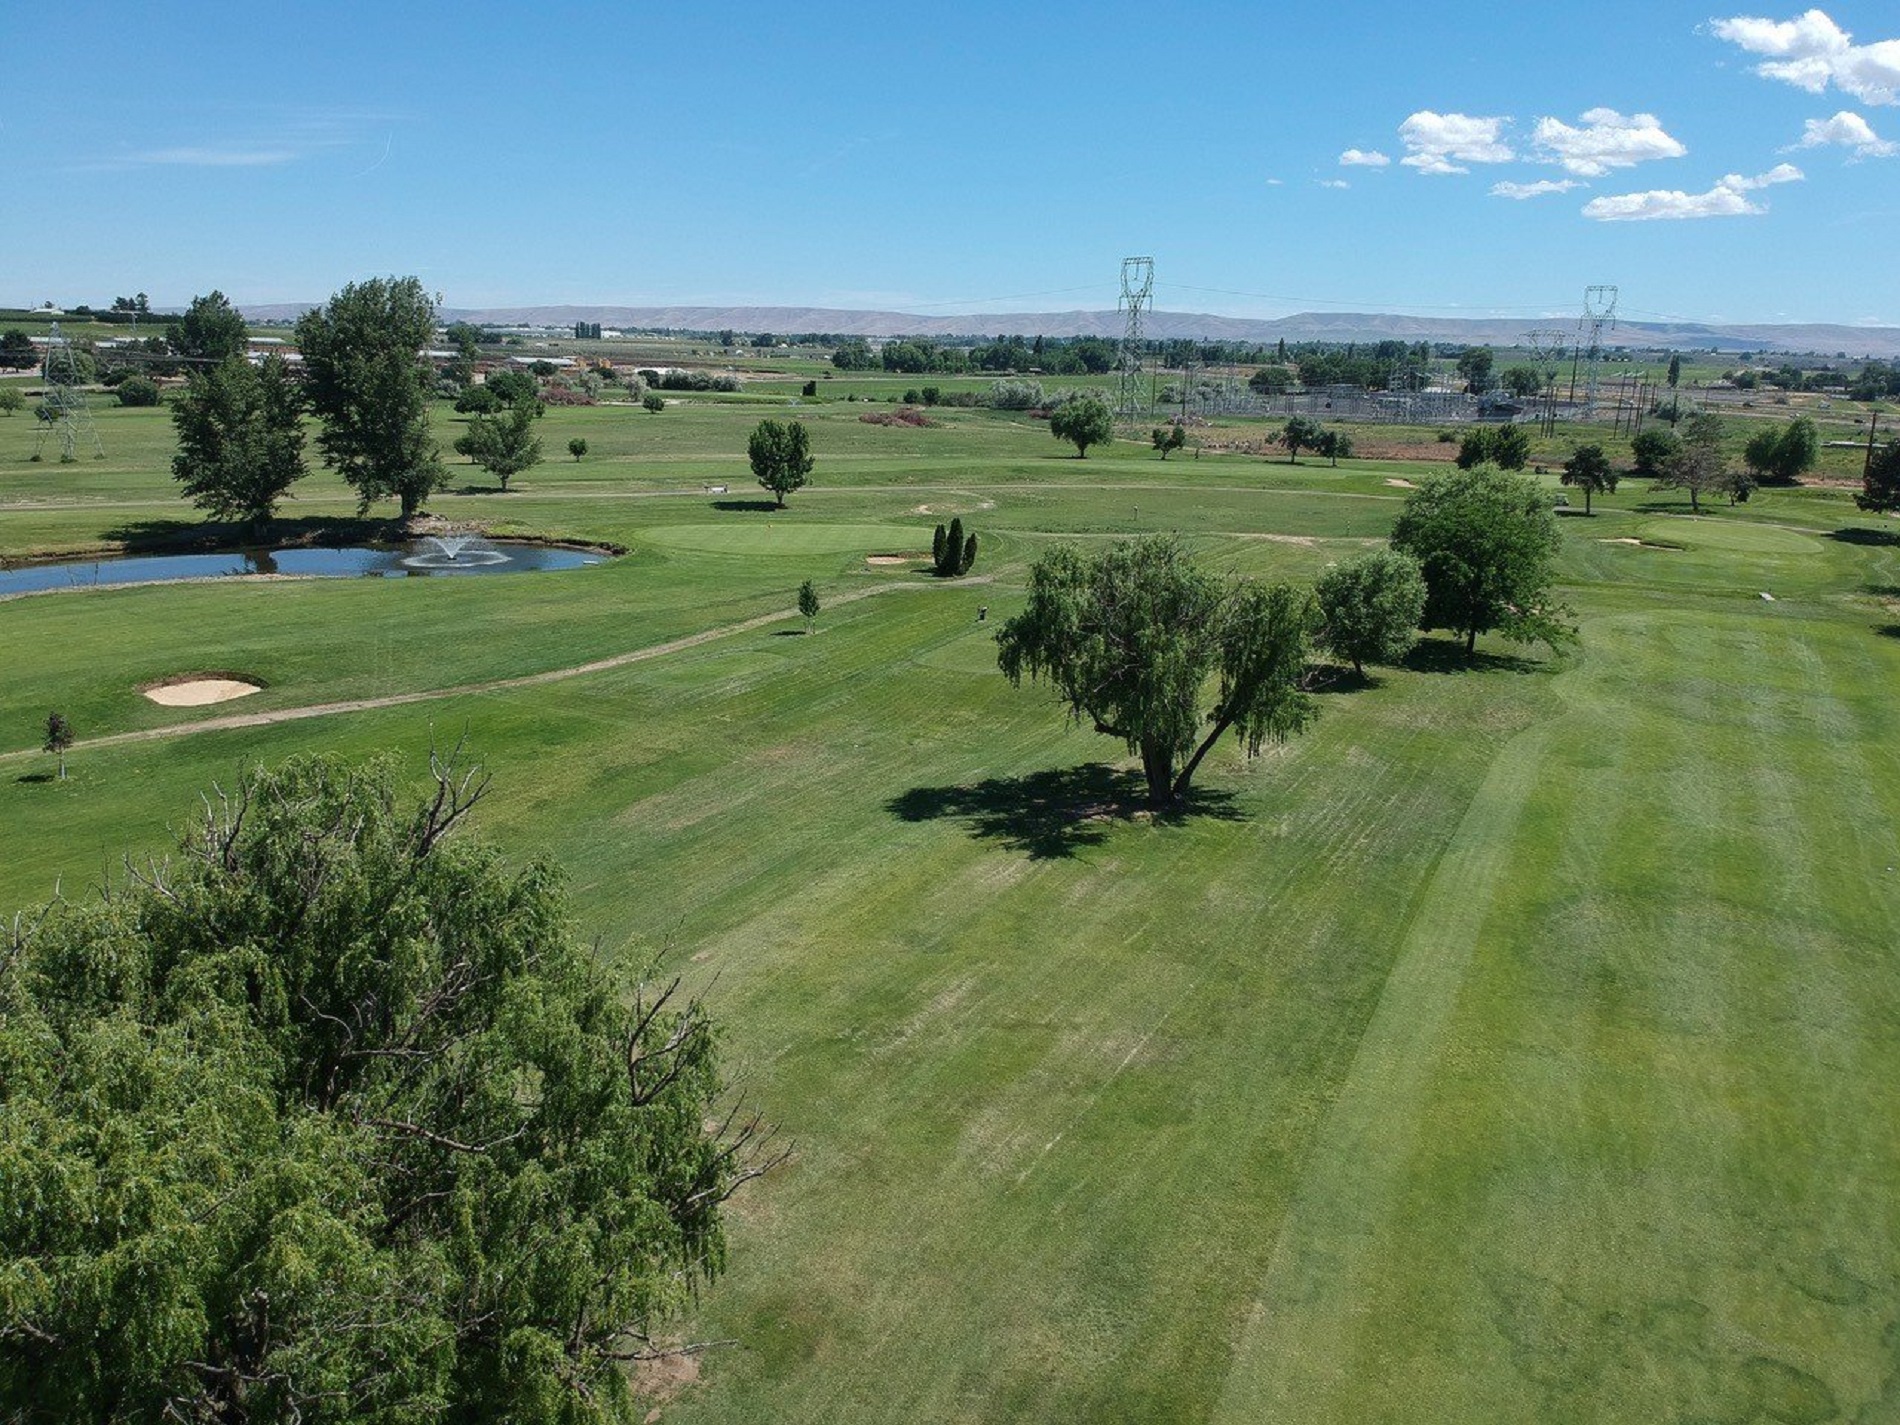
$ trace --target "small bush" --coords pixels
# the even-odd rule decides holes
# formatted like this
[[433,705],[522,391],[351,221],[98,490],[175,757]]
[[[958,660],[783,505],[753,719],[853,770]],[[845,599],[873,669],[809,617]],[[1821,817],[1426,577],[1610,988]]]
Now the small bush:
[[641,403],[644,409],[651,413],[657,413],[663,410],[665,406],[665,399],[656,392],[650,391],[643,396]]
[[158,405],[160,401],[159,385],[148,377],[134,375],[127,377],[117,385],[116,394],[121,405],[129,407],[150,407]]

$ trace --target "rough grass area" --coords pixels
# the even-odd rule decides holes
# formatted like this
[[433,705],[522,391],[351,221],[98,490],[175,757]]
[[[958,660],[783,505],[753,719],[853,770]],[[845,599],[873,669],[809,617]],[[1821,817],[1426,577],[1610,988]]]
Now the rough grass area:
[[[1900,1410],[1900,1032],[1899,545],[1836,492],[1770,491],[1691,521],[1686,503],[1631,487],[1564,522],[1563,579],[1583,643],[1560,660],[1485,641],[1471,665],[1442,639],[1363,686],[1338,684],[1311,734],[1249,766],[1222,748],[1187,814],[1157,821],[1139,809],[1121,747],[1065,723],[1045,691],[1011,689],[994,669],[990,631],[1019,606],[1026,563],[1050,541],[1172,528],[1224,571],[1305,579],[1384,536],[1415,466],[1157,459],[1130,442],[1073,461],[1040,428],[955,410],[938,430],[877,430],[854,403],[813,409],[817,485],[767,513],[744,477],[745,408],[552,411],[543,440],[584,431],[596,456],[535,469],[519,495],[444,496],[441,514],[624,544],[628,557],[590,570],[487,581],[376,580],[85,591],[0,603],[0,908],[83,894],[126,853],[157,854],[206,786],[297,750],[396,754],[419,777],[429,748],[464,741],[497,775],[480,831],[521,856],[545,850],[566,867],[584,929],[624,963],[662,955],[709,998],[748,1094],[799,1146],[795,1163],[737,1204],[731,1267],[685,1335],[742,1343],[701,1357],[698,1382],[668,1382],[667,1421],[1882,1421]],[[65,546],[191,516],[170,495],[162,413],[102,413],[103,468],[25,465],[29,427],[0,431],[0,553]],[[242,669],[266,686],[238,707],[275,716],[341,700],[424,699],[281,722],[192,731],[222,709],[156,709],[138,689],[179,670]],[[976,583],[866,567],[866,556],[922,547],[953,510],[983,539]],[[78,732],[64,784],[36,748],[50,707]],[[822,638],[783,638],[802,579],[818,584]],[[313,477],[296,513],[348,512],[329,476]],[[596,665],[556,681],[477,692],[472,686]]]

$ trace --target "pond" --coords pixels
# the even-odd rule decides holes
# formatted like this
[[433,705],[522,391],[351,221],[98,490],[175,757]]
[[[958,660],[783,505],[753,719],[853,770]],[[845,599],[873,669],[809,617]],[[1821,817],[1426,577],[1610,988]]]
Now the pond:
[[454,577],[567,569],[601,563],[607,556],[599,552],[459,537],[428,538],[403,545],[334,547],[242,548],[211,554],[129,555],[37,563],[0,571],[0,596],[37,591],[160,581],[273,574],[306,577]]

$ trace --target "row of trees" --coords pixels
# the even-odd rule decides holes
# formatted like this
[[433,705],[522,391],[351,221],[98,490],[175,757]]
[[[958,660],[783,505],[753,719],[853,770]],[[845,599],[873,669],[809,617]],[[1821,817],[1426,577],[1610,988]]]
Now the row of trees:
[[1469,656],[1480,633],[1496,631],[1515,641],[1560,644],[1576,636],[1565,611],[1550,596],[1558,536],[1548,502],[1537,482],[1490,465],[1428,476],[1409,497],[1386,550],[1332,568],[1311,592],[1284,583],[1222,582],[1196,566],[1174,537],[1118,542],[1098,554],[1059,544],[1031,566],[1028,604],[997,633],[999,667],[1012,682],[1047,680],[1066,704],[1074,721],[1116,738],[1140,758],[1149,801],[1158,808],[1181,801],[1207,752],[1231,729],[1247,754],[1301,732],[1315,716],[1309,653],[1317,645],[1354,666],[1403,658],[1420,629],[1444,628],[1463,634]]
[[277,503],[305,473],[301,417],[307,409],[319,419],[318,449],[357,493],[362,510],[381,499],[395,498],[407,518],[448,478],[427,420],[434,378],[422,354],[434,331],[433,304],[414,277],[352,283],[298,322],[296,332],[303,359],[301,381],[274,355],[255,366],[245,358],[244,322],[219,292],[196,300],[176,327],[179,343],[196,361],[172,413],[179,444],[172,471],[193,500],[215,516],[258,524],[270,519]]

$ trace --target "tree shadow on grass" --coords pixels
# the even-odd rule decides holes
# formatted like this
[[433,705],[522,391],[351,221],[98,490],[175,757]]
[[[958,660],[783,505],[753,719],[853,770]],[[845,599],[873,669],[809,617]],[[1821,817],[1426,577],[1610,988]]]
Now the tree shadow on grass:
[[1316,694],[1337,694],[1350,695],[1375,689],[1384,685],[1384,679],[1369,671],[1357,671],[1344,665],[1310,665],[1305,685],[1307,691]]
[[1179,805],[1159,810],[1148,807],[1145,782],[1137,771],[1093,763],[1013,777],[987,779],[974,785],[913,788],[888,802],[890,812],[909,823],[952,818],[966,823],[971,836],[1027,853],[1031,859],[1067,859],[1082,849],[1105,843],[1111,824],[1141,821],[1175,825],[1193,817],[1242,820],[1232,793],[1217,789],[1193,789]]
[[1844,527],[1828,533],[1827,538],[1854,545],[1879,547],[1900,544],[1900,532],[1860,527]]
[[368,543],[404,537],[397,522],[377,519],[329,516],[306,516],[273,520],[259,531],[242,522],[153,519],[128,521],[104,532],[105,537],[123,545],[129,553],[216,551],[235,547],[272,546],[336,546]]
[[1544,665],[1538,660],[1521,655],[1495,653],[1481,650],[1467,655],[1461,641],[1438,639],[1420,639],[1400,665],[1414,672],[1436,673],[1503,672],[1528,673],[1539,671]]
[[49,772],[40,772],[20,775],[15,779],[17,783],[38,785],[51,783],[56,779],[54,774]]
[[770,499],[718,499],[711,502],[714,509],[726,512],[773,512],[783,508]]
[[1900,624],[1888,624],[1876,627],[1875,632],[1880,636],[1893,639],[1900,639]]

